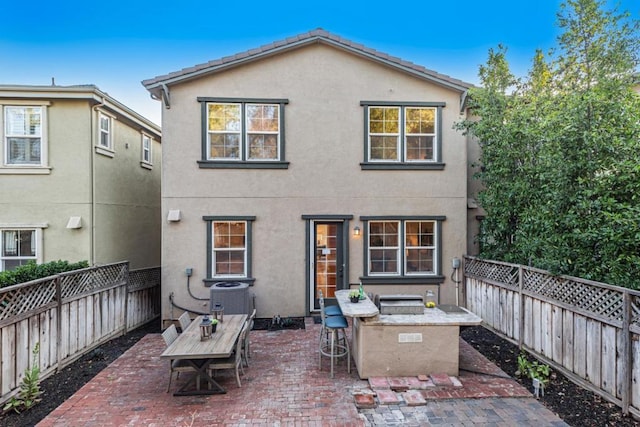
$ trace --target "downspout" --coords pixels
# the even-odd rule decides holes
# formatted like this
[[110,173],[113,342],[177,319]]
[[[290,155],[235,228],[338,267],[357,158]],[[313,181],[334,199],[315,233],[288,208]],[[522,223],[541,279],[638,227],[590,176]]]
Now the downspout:
[[98,123],[97,119],[97,110],[105,105],[105,100],[103,96],[101,102],[92,108],[91,121],[91,136],[90,157],[91,179],[91,184],[90,193],[91,203],[90,207],[91,227],[90,248],[91,256],[90,265],[95,265],[96,255],[96,199],[95,201],[96,187],[95,154],[95,148],[97,145]]

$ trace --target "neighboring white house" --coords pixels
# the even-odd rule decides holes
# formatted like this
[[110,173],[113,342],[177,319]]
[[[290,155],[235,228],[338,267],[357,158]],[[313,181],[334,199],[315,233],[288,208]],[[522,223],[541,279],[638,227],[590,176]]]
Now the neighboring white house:
[[60,259],[72,262],[86,260],[91,264],[101,264],[129,260],[131,268],[154,267],[160,265],[160,223],[161,133],[159,127],[92,85],[70,86],[40,86],[0,85],[0,271],[14,268],[31,260],[41,263]]
[[168,296],[172,294],[177,305],[196,311],[205,310],[210,286],[218,282],[237,281],[248,283],[255,298],[259,317],[307,315],[318,310],[318,291],[331,298],[336,290],[363,284],[368,293],[424,293],[428,288],[436,291],[442,303],[455,303],[460,296],[453,264],[467,252],[468,231],[475,218],[475,209],[468,209],[468,150],[473,144],[452,126],[466,117],[465,100],[470,84],[366,47],[319,29],[251,50],[143,81],[143,85],[163,104],[162,269],[163,319],[173,318]]

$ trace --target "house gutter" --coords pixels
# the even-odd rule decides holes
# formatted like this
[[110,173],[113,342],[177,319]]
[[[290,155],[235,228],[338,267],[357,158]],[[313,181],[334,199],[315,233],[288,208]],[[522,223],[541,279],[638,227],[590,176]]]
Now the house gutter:
[[91,225],[90,250],[91,256],[90,265],[95,265],[96,255],[96,201],[95,197],[96,191],[95,151],[95,148],[97,144],[98,122],[96,119],[98,109],[105,106],[105,99],[103,96],[100,103],[92,107],[91,120],[90,157],[91,179],[90,197],[91,199],[90,209]]

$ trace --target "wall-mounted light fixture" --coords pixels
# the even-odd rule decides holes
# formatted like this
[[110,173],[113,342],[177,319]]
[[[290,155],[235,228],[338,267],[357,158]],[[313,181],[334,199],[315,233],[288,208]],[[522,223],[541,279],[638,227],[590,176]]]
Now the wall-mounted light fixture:
[[353,230],[353,235],[356,236],[360,236],[361,232],[360,228],[359,226],[355,226]]
[[168,214],[167,220],[170,222],[179,222],[181,219],[181,211],[179,210],[170,210]]

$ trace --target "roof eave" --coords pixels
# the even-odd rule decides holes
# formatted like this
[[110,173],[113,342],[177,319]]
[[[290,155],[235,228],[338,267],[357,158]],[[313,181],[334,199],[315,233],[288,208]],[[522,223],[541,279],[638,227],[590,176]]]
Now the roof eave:
[[339,42],[323,36],[316,36],[311,38],[299,40],[275,47],[267,51],[263,51],[227,62],[209,66],[190,72],[186,72],[177,76],[165,75],[166,78],[160,77],[143,81],[145,88],[159,99],[161,98],[162,87],[184,82],[208,75],[223,71],[288,51],[293,50],[306,45],[317,43],[323,43],[351,53],[402,71],[414,76],[462,93],[468,90],[471,86],[459,84],[420,71],[396,62],[382,58],[374,54]]
[[17,85],[0,85],[0,99],[37,99],[48,98],[53,99],[82,100],[86,100],[93,104],[103,104],[108,108],[126,118],[130,121],[160,137],[161,137],[161,128],[157,125],[104,92],[93,85],[77,86],[39,86]]

